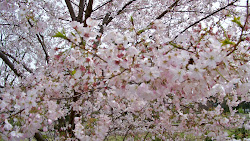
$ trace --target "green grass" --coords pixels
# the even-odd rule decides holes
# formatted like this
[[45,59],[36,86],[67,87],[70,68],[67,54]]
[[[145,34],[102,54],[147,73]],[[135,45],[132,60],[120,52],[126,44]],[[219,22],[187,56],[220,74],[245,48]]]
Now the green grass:
[[250,138],[250,130],[246,130],[245,128],[236,128],[238,129],[233,129],[227,130],[227,132],[231,138],[233,135],[235,139],[239,139]]

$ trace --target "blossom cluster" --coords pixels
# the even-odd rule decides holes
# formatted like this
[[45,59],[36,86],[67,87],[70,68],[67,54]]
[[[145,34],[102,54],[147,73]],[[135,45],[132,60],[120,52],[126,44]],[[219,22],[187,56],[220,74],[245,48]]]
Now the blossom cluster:
[[[244,126],[249,130],[249,121],[237,114],[235,109],[241,102],[250,102],[249,92],[250,86],[249,79],[250,75],[249,50],[249,36],[229,34],[225,40],[218,29],[221,25],[207,25],[203,27],[200,23],[191,30],[179,35],[175,38],[166,34],[167,28],[161,20],[155,20],[142,30],[137,30],[131,19],[131,28],[120,30],[110,30],[104,33],[99,32],[100,21],[89,18],[86,21],[87,27],[82,23],[74,21],[68,24],[72,27],[65,33],[59,32],[53,37],[59,37],[67,43],[54,48],[50,51],[50,61],[47,66],[42,66],[34,73],[20,79],[20,83],[15,86],[7,86],[1,91],[0,110],[0,128],[1,138],[5,140],[20,140],[31,137],[38,132],[53,132],[61,140],[104,140],[116,136],[121,136],[125,139],[132,139],[136,137],[146,140],[151,140],[157,138],[164,140],[185,140],[186,136],[181,136],[182,133],[194,135],[198,139],[210,138],[217,140],[230,139],[225,129],[232,129]],[[235,31],[250,32],[246,27],[238,27]],[[224,112],[227,107],[230,112]]]

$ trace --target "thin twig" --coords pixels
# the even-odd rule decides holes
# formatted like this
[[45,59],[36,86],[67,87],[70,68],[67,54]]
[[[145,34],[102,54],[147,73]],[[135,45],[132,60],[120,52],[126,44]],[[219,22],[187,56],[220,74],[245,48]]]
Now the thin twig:
[[10,24],[6,23],[6,24],[3,23],[1,24],[0,25],[6,26],[4,25],[8,25],[13,26],[11,25],[16,26],[21,27],[18,25],[14,24]]
[[[48,64],[49,62],[49,56],[46,49],[47,48],[44,42],[44,36],[39,33],[40,34],[36,34],[36,36],[39,42],[40,43],[45,54],[45,59]],[[28,18],[28,22],[31,27],[33,27],[33,26],[29,19]]]
[[114,0],[110,0],[106,2],[101,5],[100,5],[93,9],[93,12],[99,9],[104,6],[113,1]]
[[124,69],[123,71],[119,73],[108,78],[109,79],[111,79],[122,74],[123,73],[129,69]]
[[237,43],[233,46],[233,50],[226,55],[227,56],[229,56],[231,54],[236,50],[237,50],[237,46],[239,45],[242,40],[243,42],[242,35],[243,37],[243,33],[248,23],[248,19],[250,15],[249,14],[249,4],[248,0],[247,1],[247,8],[246,6],[247,10],[246,8],[247,12],[245,22],[243,27],[241,27],[242,29],[241,30],[241,34]]
[[223,7],[215,11],[208,15],[197,21],[190,25],[182,31],[177,35],[176,35],[174,39],[176,39],[179,35],[183,33],[190,28],[204,20],[219,12],[234,4],[234,3],[238,1],[239,0],[236,0]]
[[143,141],[145,141],[149,133],[148,131],[147,134],[145,136]]
[[130,129],[131,129],[133,125],[131,125],[127,128],[129,129],[127,130],[123,139],[123,141],[125,141],[126,138]]
[[[122,9],[119,10],[116,15],[120,15],[123,11],[125,8],[126,10],[126,7],[133,3],[133,2],[137,0],[132,0],[130,1],[123,6]],[[108,25],[113,19],[113,17],[109,17],[109,18],[105,24],[106,25]]]
[[14,65],[4,53],[0,50],[0,58],[2,58],[2,59],[5,63],[6,64],[8,65],[15,74],[16,76],[21,77],[22,77],[21,73],[19,72],[18,71],[15,67]]
[[166,10],[159,15],[156,19],[161,19],[166,13],[170,12],[171,9],[177,5],[180,0],[176,0],[178,1],[175,1],[172,5],[167,8],[167,10]]
[[[16,62],[20,64],[20,63],[16,58],[9,54],[4,52],[5,51],[2,51],[5,55],[11,58]],[[30,69],[23,63],[21,63],[22,65],[28,72],[33,73],[31,69]]]
[[132,0],[130,1],[123,6],[122,9],[117,12],[117,15],[121,14],[121,13],[124,9],[135,1],[137,0]]

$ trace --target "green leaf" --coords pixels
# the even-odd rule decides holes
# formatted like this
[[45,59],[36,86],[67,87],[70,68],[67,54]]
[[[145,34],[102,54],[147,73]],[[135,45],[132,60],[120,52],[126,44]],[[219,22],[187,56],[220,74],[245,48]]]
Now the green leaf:
[[82,43],[83,47],[84,46],[86,45],[86,41],[84,40]]
[[227,38],[228,39],[226,39],[223,41],[221,41],[222,45],[223,46],[224,46],[228,44],[234,45],[235,43],[231,41]]
[[238,111],[240,113],[244,113],[244,110],[241,108],[239,108]]
[[231,21],[237,24],[238,26],[243,27],[240,21],[240,17],[236,18],[238,17],[233,17],[235,18]]
[[71,73],[71,75],[74,75],[76,72],[75,68]]
[[62,33],[65,35],[66,34],[64,29],[63,28]]
[[[51,37],[57,37],[65,39],[67,39],[66,35],[65,37],[65,32],[64,34],[60,32],[58,32],[53,36]],[[63,32],[64,32],[64,31],[63,30]]]
[[133,24],[133,20],[134,21],[132,16],[131,15],[130,20]]
[[75,37],[76,36],[72,31],[71,34]]
[[146,31],[143,29],[142,29],[138,31],[137,34],[138,35],[139,35],[144,32]]

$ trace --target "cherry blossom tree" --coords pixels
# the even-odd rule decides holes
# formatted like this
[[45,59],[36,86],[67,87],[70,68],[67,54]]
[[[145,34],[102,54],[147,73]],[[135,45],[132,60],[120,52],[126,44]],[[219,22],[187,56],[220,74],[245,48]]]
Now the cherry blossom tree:
[[[48,137],[58,140],[107,140],[120,137],[124,140],[186,140],[190,134],[196,139],[224,140],[233,138],[228,135],[226,130],[242,127],[249,130],[250,122],[246,118],[238,115],[236,108],[241,102],[250,102],[249,91],[250,87],[249,78],[249,42],[250,38],[249,29],[249,0],[226,0],[131,0],[36,0],[0,0],[1,13],[0,23],[1,33],[1,44],[0,53],[1,61],[0,130],[1,140],[20,140],[33,137],[42,141]],[[224,112],[225,108],[229,108],[229,112]]]

